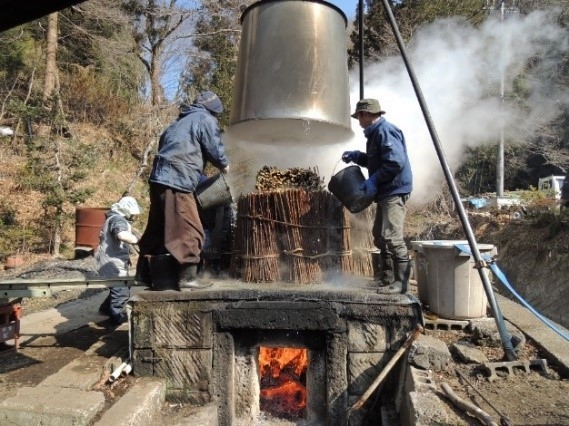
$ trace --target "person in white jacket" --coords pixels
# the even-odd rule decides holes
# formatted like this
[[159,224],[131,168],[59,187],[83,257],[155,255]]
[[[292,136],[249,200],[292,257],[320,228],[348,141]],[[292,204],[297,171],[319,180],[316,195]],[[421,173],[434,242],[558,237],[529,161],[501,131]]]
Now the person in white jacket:
[[[136,200],[131,196],[124,196],[118,202],[112,205],[100,233],[100,242],[95,254],[98,275],[104,278],[123,277],[128,275],[130,263],[130,245],[138,244],[138,238],[132,231],[131,223],[140,213],[140,208]],[[99,313],[110,317],[115,324],[119,325],[126,321],[127,317],[124,308],[130,296],[130,289],[126,287],[113,287],[99,309]]]

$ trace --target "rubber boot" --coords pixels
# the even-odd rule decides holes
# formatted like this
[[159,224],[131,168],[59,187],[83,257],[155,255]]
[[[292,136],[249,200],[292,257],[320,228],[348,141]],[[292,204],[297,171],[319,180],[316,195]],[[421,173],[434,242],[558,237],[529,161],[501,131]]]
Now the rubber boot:
[[111,312],[110,311],[111,298],[110,293],[109,293],[99,307],[98,311],[100,315],[105,316],[110,316]]
[[198,264],[181,264],[180,266],[179,273],[178,290],[187,289],[201,289],[209,287],[214,283],[206,281],[198,276]]
[[391,285],[395,281],[394,272],[394,264],[393,259],[390,254],[380,256],[381,264],[381,270],[379,278],[378,283],[380,287],[385,287]]
[[136,282],[144,284],[150,286],[151,282],[151,278],[149,262],[148,256],[144,255],[139,255],[136,266],[135,279]]
[[373,276],[373,280],[377,282],[379,282],[381,278],[382,269],[381,262],[381,252],[379,251],[375,251],[371,252],[371,263]]
[[388,294],[403,294],[408,291],[408,287],[410,272],[410,263],[409,259],[399,259],[394,261],[394,275],[395,281],[391,284],[387,286],[381,287],[378,290],[379,293]]

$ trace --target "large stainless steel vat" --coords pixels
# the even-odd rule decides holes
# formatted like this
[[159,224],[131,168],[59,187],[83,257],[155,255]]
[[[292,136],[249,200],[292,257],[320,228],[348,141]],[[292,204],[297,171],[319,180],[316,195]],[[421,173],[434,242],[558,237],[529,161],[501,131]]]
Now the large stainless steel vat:
[[308,144],[341,142],[353,136],[350,125],[350,110],[346,42],[346,17],[340,9],[328,2],[316,0],[262,0],[251,5],[241,14],[242,32],[237,74],[234,87],[229,134],[240,140],[272,144],[279,142]]

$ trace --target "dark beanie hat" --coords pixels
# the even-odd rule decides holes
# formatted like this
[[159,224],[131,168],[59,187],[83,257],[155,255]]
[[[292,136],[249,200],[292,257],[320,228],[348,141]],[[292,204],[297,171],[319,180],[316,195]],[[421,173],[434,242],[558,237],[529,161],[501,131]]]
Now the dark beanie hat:
[[223,106],[220,99],[214,92],[210,91],[201,91],[195,99],[194,103],[203,105],[207,109],[211,112],[219,114],[223,112]]

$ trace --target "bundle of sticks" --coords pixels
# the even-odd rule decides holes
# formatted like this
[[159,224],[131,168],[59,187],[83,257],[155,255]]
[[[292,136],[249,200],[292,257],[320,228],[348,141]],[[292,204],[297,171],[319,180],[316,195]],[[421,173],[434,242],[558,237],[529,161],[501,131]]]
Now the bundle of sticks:
[[333,195],[325,191],[310,191],[303,189],[284,190],[249,194],[238,201],[238,208],[235,247],[237,256],[233,256],[231,269],[234,276],[240,276],[245,282],[272,282],[281,281],[299,283],[312,283],[321,282],[327,273],[350,272],[353,268],[351,252],[350,227],[348,213]]
[[280,280],[280,253],[277,238],[274,201],[271,193],[261,194],[254,193],[242,197],[238,200],[236,226],[234,236],[234,254],[231,259],[230,272],[232,276],[239,277],[246,282],[274,282]]
[[264,166],[259,171],[256,177],[256,189],[262,192],[287,189],[296,188],[302,188],[308,190],[321,190],[323,187],[323,180],[319,177],[318,168],[298,168],[298,167],[282,170],[275,167]]
[[374,271],[372,265],[372,252],[376,249],[373,243],[373,237],[371,232],[376,212],[376,205],[373,204],[361,212],[350,215],[350,221],[352,248],[353,273],[360,276],[373,277]]

